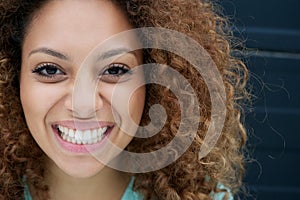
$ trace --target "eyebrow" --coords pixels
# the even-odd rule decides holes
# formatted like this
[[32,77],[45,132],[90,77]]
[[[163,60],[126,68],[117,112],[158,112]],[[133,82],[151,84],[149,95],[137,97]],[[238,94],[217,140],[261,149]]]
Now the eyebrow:
[[[52,49],[44,47],[43,47],[36,49],[30,52],[28,56],[28,57],[32,55],[32,54],[39,53],[43,53],[51,56],[56,57],[63,60],[72,60],[66,55],[64,55],[64,54]],[[100,55],[97,60],[97,61],[107,59],[121,54],[128,53],[133,54],[136,58],[136,53],[133,51],[129,49],[125,48],[116,48],[118,49],[113,49],[105,52]]]
[[67,56],[55,50],[49,48],[43,47],[36,49],[30,52],[28,56],[28,57],[32,55],[32,54],[39,53],[43,53],[51,56],[56,57],[63,60],[69,60],[71,59]]
[[136,58],[136,53],[133,51],[129,49],[125,48],[119,48],[115,49],[109,50],[103,53],[98,57],[97,61],[106,59],[119,55],[126,53],[133,54]]

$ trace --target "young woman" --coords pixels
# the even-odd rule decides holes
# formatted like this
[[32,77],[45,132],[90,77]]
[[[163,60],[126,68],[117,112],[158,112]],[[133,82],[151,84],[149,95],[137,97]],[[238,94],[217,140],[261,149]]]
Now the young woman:
[[[0,198],[8,200],[23,199],[164,199],[232,199],[234,194],[238,192],[242,180],[244,160],[242,149],[246,139],[246,135],[240,118],[242,111],[239,103],[248,96],[244,88],[247,78],[247,71],[240,61],[230,56],[230,44],[224,31],[225,20],[215,13],[211,3],[200,0],[185,1],[177,0],[128,0],[120,1],[98,0],[45,0],[41,1],[7,0],[0,3],[1,20],[0,67],[1,73],[0,88],[0,153]],[[116,35],[141,27],[161,27],[182,33],[193,39],[208,52],[220,73],[225,87],[226,97],[224,101],[226,108],[226,115],[221,135],[205,157],[199,157],[199,152],[205,143],[205,136],[213,117],[211,95],[205,80],[192,64],[174,53],[161,49],[139,48],[141,41],[138,34],[130,34],[125,38],[114,39]],[[122,150],[139,154],[153,152],[165,147],[176,135],[180,128],[182,114],[181,105],[199,104],[200,113],[197,117],[197,133],[182,155],[178,156],[164,167],[141,172],[124,170],[123,164],[115,166],[110,163],[121,154]],[[169,87],[151,83],[151,75],[163,68],[156,67],[140,68],[141,64],[156,63],[170,66],[188,80],[196,95],[198,102],[193,102],[187,97],[181,103]],[[146,138],[134,138],[139,126],[146,127],[153,118],[149,114],[154,103],[164,107],[167,116],[165,123],[158,133]],[[159,161],[164,160],[167,155],[159,155],[160,159],[142,165],[157,165]],[[176,85],[180,85],[179,79],[169,78]],[[192,114],[191,107],[183,107],[187,110]],[[184,94],[184,88],[179,93]]]

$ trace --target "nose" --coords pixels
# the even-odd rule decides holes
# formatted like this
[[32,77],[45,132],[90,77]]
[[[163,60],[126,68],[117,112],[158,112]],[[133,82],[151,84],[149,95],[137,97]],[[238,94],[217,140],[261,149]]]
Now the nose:
[[70,94],[66,100],[65,103],[65,107],[72,112],[73,117],[81,119],[86,119],[95,118],[96,116],[96,112],[103,106],[103,102],[101,96],[98,91],[97,87],[97,83],[86,77],[80,77],[78,78],[77,78],[71,90]]

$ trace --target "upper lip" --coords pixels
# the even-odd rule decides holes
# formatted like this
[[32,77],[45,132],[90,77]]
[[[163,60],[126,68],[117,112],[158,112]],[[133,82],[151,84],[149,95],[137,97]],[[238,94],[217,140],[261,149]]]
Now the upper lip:
[[54,126],[58,126],[58,125],[66,127],[70,129],[79,130],[85,130],[96,129],[106,127],[110,127],[114,126],[114,123],[110,122],[102,121],[82,121],[70,120],[66,120],[64,121],[58,121],[53,123]]

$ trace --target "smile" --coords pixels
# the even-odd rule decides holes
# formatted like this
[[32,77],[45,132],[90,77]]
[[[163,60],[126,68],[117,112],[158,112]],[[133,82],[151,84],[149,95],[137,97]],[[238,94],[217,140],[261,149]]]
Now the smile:
[[82,130],[78,130],[70,129],[66,127],[60,125],[56,125],[56,129],[58,130],[60,136],[64,141],[75,144],[79,145],[94,144],[95,144],[102,140],[106,134],[108,129],[111,127],[108,127],[108,126],[95,129]]

